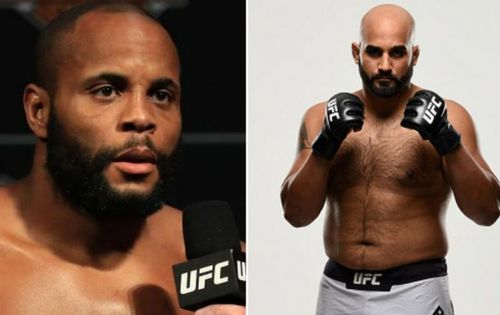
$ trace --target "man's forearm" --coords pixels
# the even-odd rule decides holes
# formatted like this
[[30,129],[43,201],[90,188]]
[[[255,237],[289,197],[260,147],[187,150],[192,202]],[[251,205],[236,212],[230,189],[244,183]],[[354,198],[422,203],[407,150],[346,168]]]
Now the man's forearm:
[[296,227],[301,227],[310,224],[319,214],[325,202],[329,172],[329,161],[318,156],[311,152],[301,167],[286,178],[282,186],[281,195],[281,200],[285,217],[289,223]]
[[484,168],[475,160],[464,146],[460,145],[458,149],[446,155],[445,160],[447,164],[447,174],[449,182],[454,193],[455,199],[459,207],[464,214],[478,224],[483,225],[491,225],[496,221],[500,214],[499,208],[500,194],[500,190],[498,181],[494,175],[488,170]]

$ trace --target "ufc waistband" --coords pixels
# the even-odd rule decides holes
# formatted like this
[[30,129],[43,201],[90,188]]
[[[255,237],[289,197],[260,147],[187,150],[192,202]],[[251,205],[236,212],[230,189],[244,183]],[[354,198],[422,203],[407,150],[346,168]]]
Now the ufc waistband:
[[390,291],[393,285],[403,284],[436,277],[447,276],[447,264],[444,258],[435,259],[382,270],[354,270],[340,264],[332,260],[327,261],[323,274],[332,279],[346,283],[346,288],[351,289],[373,291]]

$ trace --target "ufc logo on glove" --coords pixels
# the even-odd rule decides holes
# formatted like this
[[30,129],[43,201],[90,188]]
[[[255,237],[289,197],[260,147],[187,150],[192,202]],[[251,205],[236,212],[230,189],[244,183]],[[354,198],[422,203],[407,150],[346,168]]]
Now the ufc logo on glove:
[[330,100],[327,105],[327,112],[329,112],[329,116],[327,120],[332,121],[335,116],[336,119],[340,119],[340,116],[338,112],[337,101],[337,100],[338,99],[334,98]]
[[433,96],[430,103],[428,105],[426,110],[425,110],[423,118],[430,124],[432,124],[437,113],[436,112],[436,108],[440,108],[442,106],[442,102],[438,102],[434,96]]

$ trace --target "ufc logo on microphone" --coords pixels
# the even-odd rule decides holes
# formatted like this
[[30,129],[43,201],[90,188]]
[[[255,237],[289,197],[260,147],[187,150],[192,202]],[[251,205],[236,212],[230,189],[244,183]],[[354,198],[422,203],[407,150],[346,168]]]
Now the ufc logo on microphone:
[[336,119],[340,119],[340,116],[338,112],[337,104],[337,100],[335,97],[328,102],[327,107],[328,120],[331,121],[332,121],[335,116]]
[[381,283],[376,279],[382,276],[382,274],[380,273],[355,273],[354,275],[353,284],[360,285],[365,285],[369,282],[370,284],[374,286],[379,286]]
[[196,290],[201,290],[205,289],[206,283],[208,280],[213,279],[214,285],[219,285],[225,283],[229,281],[229,277],[222,277],[222,269],[229,265],[229,261],[227,260],[216,264],[203,267],[197,270],[193,270],[189,272],[190,273],[186,272],[181,274],[180,289],[180,294],[187,294],[192,292]]
[[245,281],[246,283],[246,262],[237,260],[237,276],[240,281]]
[[442,102],[438,102],[435,98],[434,96],[433,96],[430,103],[428,104],[423,117],[429,124],[433,124],[432,123],[437,113],[436,112],[436,108],[440,108],[442,106]]

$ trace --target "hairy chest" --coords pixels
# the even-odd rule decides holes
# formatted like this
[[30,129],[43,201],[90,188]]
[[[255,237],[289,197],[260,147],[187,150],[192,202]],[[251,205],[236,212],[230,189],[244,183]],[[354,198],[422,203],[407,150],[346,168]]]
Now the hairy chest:
[[405,129],[395,124],[389,126],[375,126],[365,125],[362,131],[357,133],[351,133],[346,139],[337,153],[332,163],[330,182],[337,189],[347,188],[359,185],[367,185],[374,184],[380,187],[395,188],[422,189],[418,187],[429,187],[430,183],[442,182],[441,159],[429,142],[423,140],[416,132]]

